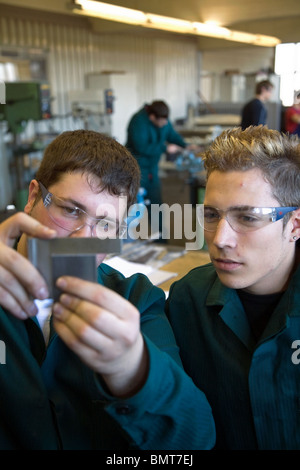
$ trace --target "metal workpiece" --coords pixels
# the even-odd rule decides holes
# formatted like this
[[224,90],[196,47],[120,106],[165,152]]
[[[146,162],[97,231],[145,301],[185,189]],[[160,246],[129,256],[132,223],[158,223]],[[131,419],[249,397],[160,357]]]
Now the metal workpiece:
[[96,255],[103,253],[110,254],[121,253],[121,239],[77,238],[54,238],[49,240],[33,238],[28,238],[27,246],[29,259],[44,277],[49,289],[50,296],[55,301],[59,298],[60,292],[55,283],[59,276],[66,275],[74,276],[88,281],[97,282],[97,262]]

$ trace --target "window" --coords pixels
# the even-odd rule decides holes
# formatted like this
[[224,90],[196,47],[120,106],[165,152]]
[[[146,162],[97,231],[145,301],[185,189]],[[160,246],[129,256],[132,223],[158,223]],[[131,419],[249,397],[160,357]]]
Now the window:
[[300,43],[288,43],[276,46],[275,57],[275,73],[280,76],[280,96],[283,106],[291,106],[294,101],[294,92],[300,90]]

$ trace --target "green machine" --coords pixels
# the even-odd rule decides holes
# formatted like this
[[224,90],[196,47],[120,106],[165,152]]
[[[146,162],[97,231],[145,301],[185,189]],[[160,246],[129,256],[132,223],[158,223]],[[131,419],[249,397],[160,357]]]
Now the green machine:
[[0,104],[0,120],[7,122],[8,128],[8,132],[12,133],[14,137],[13,152],[14,161],[17,175],[17,196],[16,205],[19,211],[23,209],[27,201],[27,186],[23,179],[24,172],[23,161],[25,154],[36,150],[34,147],[23,146],[20,140],[20,135],[24,130],[29,120],[39,121],[43,119],[48,119],[51,117],[50,104],[50,89],[48,83],[44,82],[24,81],[8,82],[5,85],[5,104]]
[[7,82],[5,86],[6,99],[6,103],[0,106],[0,115],[2,120],[6,120],[9,127],[9,131],[16,135],[24,131],[26,125],[28,120],[34,120],[36,121],[49,118],[51,117],[50,106],[50,89],[48,84],[44,82],[26,82],[21,81],[17,82]]

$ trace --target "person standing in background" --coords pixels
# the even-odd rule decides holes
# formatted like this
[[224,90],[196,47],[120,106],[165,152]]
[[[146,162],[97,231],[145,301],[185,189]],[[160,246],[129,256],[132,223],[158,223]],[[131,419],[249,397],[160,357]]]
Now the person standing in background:
[[285,115],[285,131],[291,134],[295,134],[299,136],[300,138],[300,91],[299,91],[295,93],[294,104],[286,110]]
[[252,125],[265,125],[267,120],[267,110],[264,103],[268,101],[271,97],[274,86],[269,80],[264,80],[256,83],[255,93],[255,97],[247,103],[245,105],[242,110],[242,115],[241,126],[243,130]]
[[141,173],[141,185],[147,192],[147,198],[153,204],[161,204],[161,185],[159,177],[159,162],[163,153],[173,154],[181,151],[185,148],[189,147],[182,137],[175,131],[169,119],[169,106],[163,101],[154,101],[150,104],[147,104],[136,113],[134,114],[129,123],[127,131],[127,139],[126,146],[136,159],[140,167]]

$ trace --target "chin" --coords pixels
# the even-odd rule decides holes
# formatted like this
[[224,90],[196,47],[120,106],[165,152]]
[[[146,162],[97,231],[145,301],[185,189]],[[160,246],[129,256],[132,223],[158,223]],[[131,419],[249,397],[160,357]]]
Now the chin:
[[224,285],[229,288],[234,289],[243,289],[245,288],[250,284],[246,282],[248,281],[243,280],[239,277],[237,277],[230,275],[218,272],[218,276],[223,285]]

